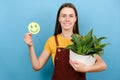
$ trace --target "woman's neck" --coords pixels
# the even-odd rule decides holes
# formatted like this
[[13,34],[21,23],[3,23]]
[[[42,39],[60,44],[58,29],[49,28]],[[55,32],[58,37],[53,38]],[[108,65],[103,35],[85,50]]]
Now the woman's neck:
[[67,39],[71,39],[71,34],[72,36],[73,32],[63,31],[61,34],[62,37]]

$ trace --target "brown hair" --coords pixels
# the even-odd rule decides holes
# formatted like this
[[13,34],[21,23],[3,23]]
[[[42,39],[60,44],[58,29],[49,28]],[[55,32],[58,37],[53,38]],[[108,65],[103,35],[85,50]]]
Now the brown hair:
[[78,20],[78,16],[77,11],[75,7],[72,3],[65,3],[59,8],[56,19],[55,29],[54,36],[56,36],[56,35],[61,33],[62,31],[61,26],[58,19],[59,18],[61,9],[65,8],[63,7],[68,7],[74,9],[76,17],[77,18],[73,28],[73,33],[75,34],[79,34]]

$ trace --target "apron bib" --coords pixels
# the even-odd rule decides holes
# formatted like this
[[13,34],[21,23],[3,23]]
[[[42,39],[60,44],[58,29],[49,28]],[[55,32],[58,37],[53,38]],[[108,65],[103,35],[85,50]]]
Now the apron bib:
[[56,36],[55,38],[56,44],[58,46],[56,52],[56,54],[54,62],[54,69],[55,67],[53,75],[52,80],[86,80],[86,74],[84,73],[76,72],[73,68],[69,63],[69,50],[68,49],[60,48],[59,47],[58,41]]

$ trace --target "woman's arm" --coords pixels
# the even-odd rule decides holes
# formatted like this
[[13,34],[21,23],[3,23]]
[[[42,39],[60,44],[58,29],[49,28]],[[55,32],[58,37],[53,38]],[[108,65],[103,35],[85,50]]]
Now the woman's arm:
[[50,55],[50,54],[46,52],[48,51],[43,50],[43,51],[38,59],[35,53],[34,48],[35,47],[30,46],[32,47],[29,47],[30,55],[30,57],[33,69],[36,71],[40,70],[44,65],[47,61],[49,59]]
[[31,33],[27,33],[26,35],[25,33],[24,40],[25,42],[28,46],[30,54],[30,59],[34,70],[36,71],[42,68],[50,56],[50,54],[48,54],[48,52],[44,50],[43,51],[40,56],[41,57],[37,58],[34,48],[32,40],[32,34]]
[[78,61],[71,61],[70,59],[70,63],[72,67],[73,67],[75,71],[82,72],[97,72],[105,70],[107,66],[106,65],[105,63],[100,56],[97,56],[97,58],[95,64],[91,66],[88,66]]
[[97,56],[97,59],[94,65],[93,66],[89,66],[87,72],[97,72],[101,71],[106,70],[107,66],[100,56]]

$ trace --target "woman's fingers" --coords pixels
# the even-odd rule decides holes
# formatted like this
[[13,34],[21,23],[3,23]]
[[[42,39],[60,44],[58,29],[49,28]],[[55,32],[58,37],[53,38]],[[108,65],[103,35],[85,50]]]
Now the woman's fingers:
[[86,70],[87,66],[79,61],[74,61],[70,60],[69,62],[74,69],[75,71],[82,72],[86,72]]
[[24,37],[24,42],[30,46],[32,45],[32,33],[26,33]]
[[70,60],[69,62],[74,69],[76,72],[77,70],[77,65],[78,64],[74,63],[74,61]]

